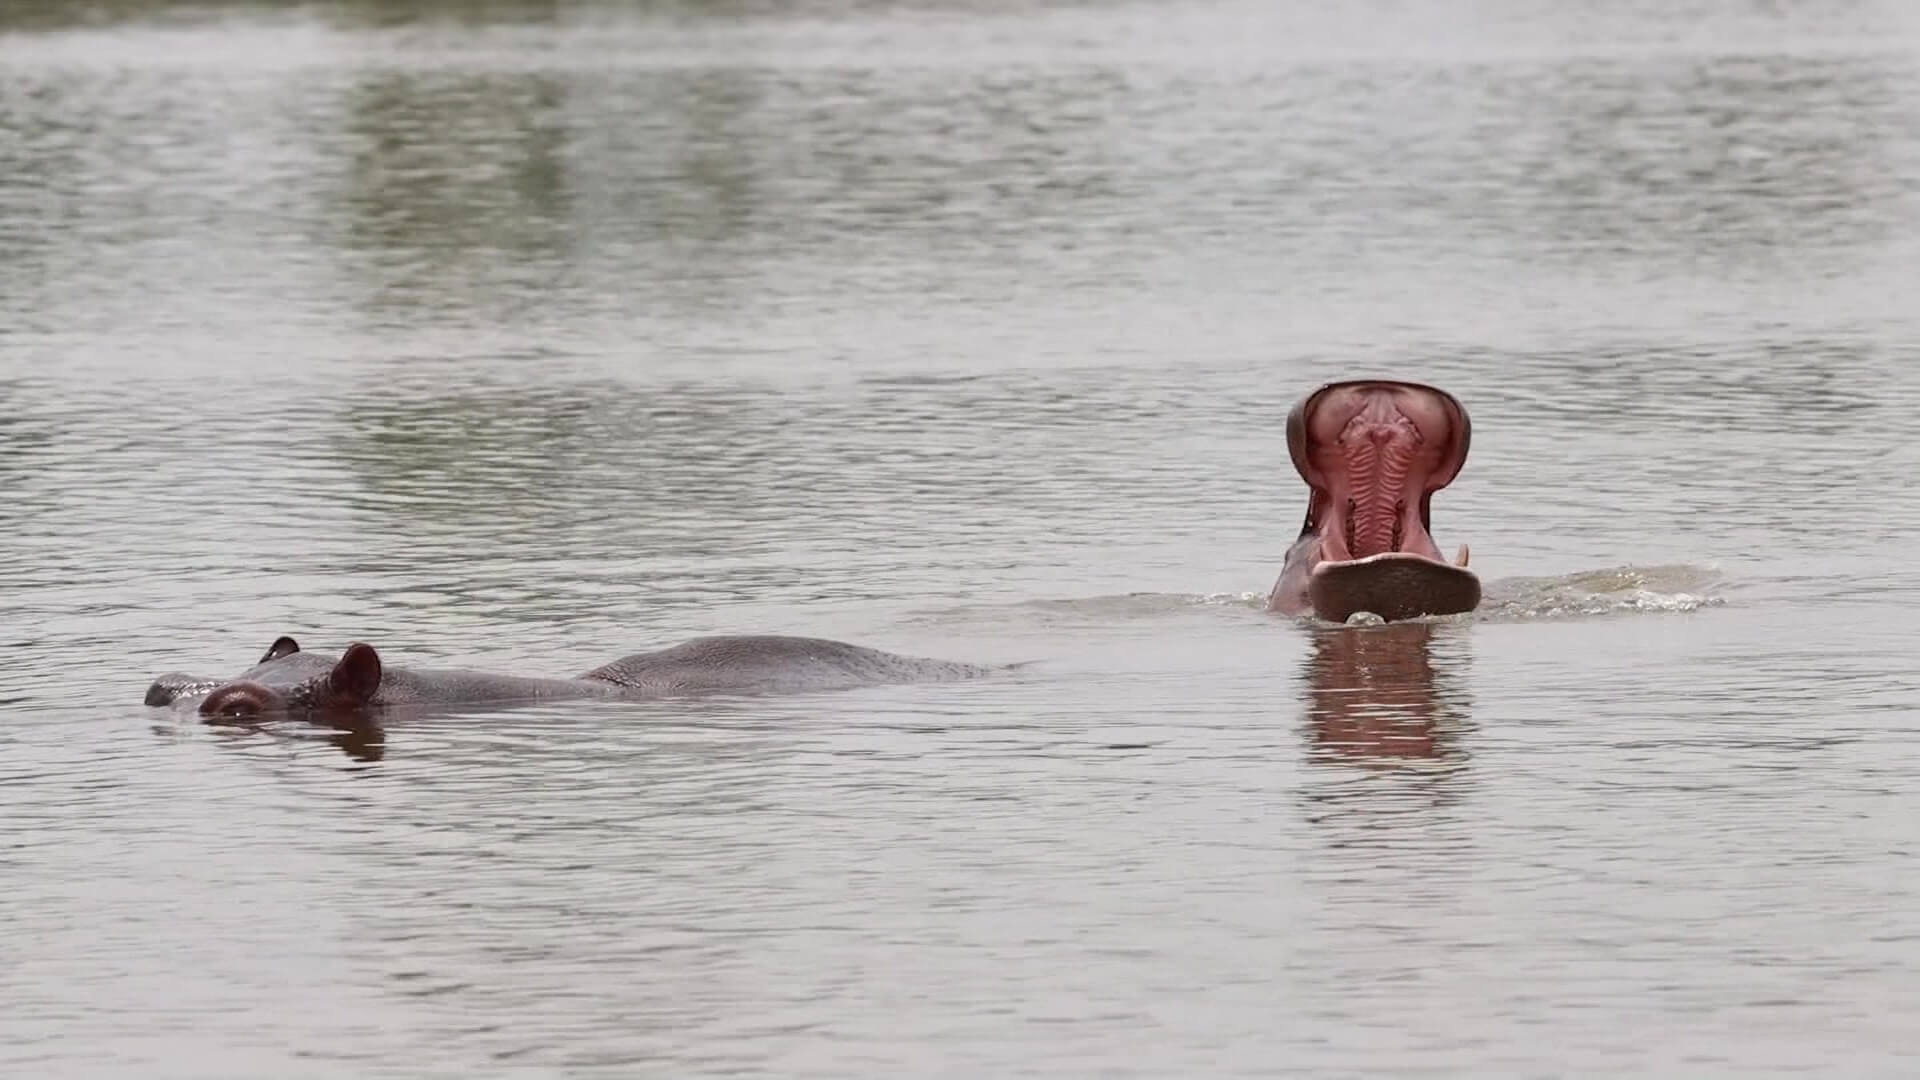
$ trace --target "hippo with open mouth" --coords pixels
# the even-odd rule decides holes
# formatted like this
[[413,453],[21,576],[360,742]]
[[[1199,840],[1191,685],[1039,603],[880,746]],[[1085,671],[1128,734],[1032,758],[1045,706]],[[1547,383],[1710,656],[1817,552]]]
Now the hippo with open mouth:
[[1468,548],[1461,546],[1453,563],[1447,563],[1431,534],[1431,497],[1454,480],[1466,461],[1472,431],[1467,411],[1453,395],[1423,384],[1389,380],[1331,382],[1303,398],[1287,416],[1287,439],[1293,463],[1309,488],[1309,503],[1301,535],[1289,550],[1268,601],[1269,611],[1343,622],[1358,612],[1370,612],[1388,621],[1473,611],[1482,599],[1479,579],[1467,568]]
[[409,669],[386,665],[373,646],[355,642],[337,657],[305,652],[291,636],[278,638],[255,666],[231,679],[201,678],[179,674],[163,675],[150,686],[144,701],[149,706],[183,706],[197,702],[196,711],[204,717],[245,720],[264,716],[336,712],[400,705],[452,705],[570,699],[647,699],[707,694],[794,693],[893,683],[951,680],[983,676],[1000,668],[900,655],[826,639],[771,635],[699,637],[672,647],[630,655],[576,677],[544,678],[460,670]]

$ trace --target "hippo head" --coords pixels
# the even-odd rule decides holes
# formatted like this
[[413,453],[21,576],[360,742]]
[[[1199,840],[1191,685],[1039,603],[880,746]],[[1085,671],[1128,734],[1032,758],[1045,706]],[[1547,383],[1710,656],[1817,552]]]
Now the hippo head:
[[1481,598],[1477,576],[1467,569],[1468,552],[1464,544],[1449,564],[1432,535],[1432,496],[1455,480],[1467,460],[1472,427],[1466,409],[1454,395],[1428,385],[1387,379],[1330,382],[1304,397],[1287,416],[1286,435],[1292,463],[1308,487],[1308,506],[1300,534],[1289,551],[1268,605],[1272,610],[1342,621],[1354,612],[1368,611],[1389,619],[1471,611]]
[[353,643],[337,658],[301,652],[296,640],[284,635],[274,642],[256,665],[232,679],[206,679],[177,674],[163,675],[150,686],[144,702],[151,706],[171,706],[197,702],[196,711],[204,717],[243,720],[274,714],[307,713],[359,709],[372,704],[382,680],[382,662],[371,645]]

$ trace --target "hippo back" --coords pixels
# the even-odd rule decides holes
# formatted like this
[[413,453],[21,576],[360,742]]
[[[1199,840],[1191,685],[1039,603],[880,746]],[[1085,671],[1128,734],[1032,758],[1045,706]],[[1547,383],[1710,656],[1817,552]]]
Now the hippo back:
[[630,655],[586,673],[581,678],[615,684],[646,694],[798,692],[887,683],[964,679],[986,674],[990,669],[975,665],[899,655],[828,639],[771,635],[734,635],[696,638],[669,648]]

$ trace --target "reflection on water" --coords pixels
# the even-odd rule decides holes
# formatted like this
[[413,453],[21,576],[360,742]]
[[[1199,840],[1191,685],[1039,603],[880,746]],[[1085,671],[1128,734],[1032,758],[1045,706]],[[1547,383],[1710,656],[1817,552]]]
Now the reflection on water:
[[1895,80],[1910,77],[1909,65],[1892,56],[1877,64],[1849,57],[1798,58],[1773,55],[1681,56],[1632,65],[1587,61],[1557,67],[1548,92],[1527,95],[1536,113],[1513,135],[1518,154],[1499,167],[1529,177],[1512,185],[1532,202],[1524,220],[1546,228],[1514,237],[1539,253],[1603,268],[1622,264],[1644,274],[1649,263],[1700,272],[1748,276],[1774,260],[1791,260],[1793,273],[1844,271],[1872,263],[1896,241],[1885,229],[1888,210],[1911,214],[1894,148],[1910,136]]
[[[370,717],[340,717],[327,719],[317,719],[305,724],[245,722],[210,718],[201,721],[224,737],[298,741],[309,740],[324,731],[324,741],[358,764],[371,764],[383,761],[387,750],[387,735],[384,722]],[[199,718],[183,716],[175,723],[188,724]]]
[[[1920,876],[1905,851],[1920,762],[1910,731],[1920,497],[1920,322],[1903,287],[1920,254],[1919,8],[1911,4],[1294,2],[372,2],[285,5],[13,0],[0,7],[0,859],[0,1073],[88,1075],[486,1075],[1193,1075],[1462,1073],[1885,1072],[1920,1048],[1904,1015],[1920,935]],[[730,703],[641,702],[384,715],[379,724],[224,730],[136,705],[151,674],[257,653],[281,632],[332,645],[370,639],[417,663],[554,674],[708,631],[810,632],[929,656],[1037,661],[1016,678]],[[1305,499],[1284,447],[1285,411],[1313,384],[1366,373],[1437,382],[1473,410],[1474,456],[1433,510],[1443,540],[1471,544],[1491,596],[1471,621],[1311,630],[1260,611]]]
[[344,250],[359,256],[354,267],[367,281],[372,311],[401,321],[449,301],[492,308],[501,319],[517,317],[517,307],[553,288],[572,251],[571,193],[566,169],[565,87],[556,78],[479,74],[423,74],[377,71],[366,74],[345,99],[345,142],[350,154],[338,219],[345,224]]
[[1465,673],[1451,668],[1439,675],[1431,652],[1437,629],[1461,640],[1451,658],[1456,667],[1464,662],[1464,626],[1416,622],[1365,629],[1314,629],[1304,674],[1314,759],[1388,767],[1415,760],[1455,762],[1465,759],[1466,749],[1461,744],[1470,724],[1470,702],[1460,680]]

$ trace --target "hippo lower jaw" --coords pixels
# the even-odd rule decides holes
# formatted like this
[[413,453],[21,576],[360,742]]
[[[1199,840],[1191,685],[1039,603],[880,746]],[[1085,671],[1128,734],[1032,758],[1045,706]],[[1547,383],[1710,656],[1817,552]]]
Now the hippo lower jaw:
[[1451,565],[1419,554],[1391,552],[1350,560],[1320,562],[1309,571],[1308,596],[1312,612],[1322,619],[1343,622],[1364,611],[1389,621],[1436,615],[1457,614],[1475,610],[1482,596],[1478,577],[1462,565]]
[[1311,491],[1301,534],[1289,551],[1268,603],[1270,611],[1342,621],[1361,610],[1393,619],[1471,611],[1480,601],[1478,577],[1466,569],[1469,553],[1463,544],[1449,565],[1431,535],[1431,495],[1457,477],[1470,445],[1471,425],[1464,407],[1451,395],[1429,386],[1384,379],[1332,383],[1305,397],[1289,414],[1287,430],[1292,461]]

